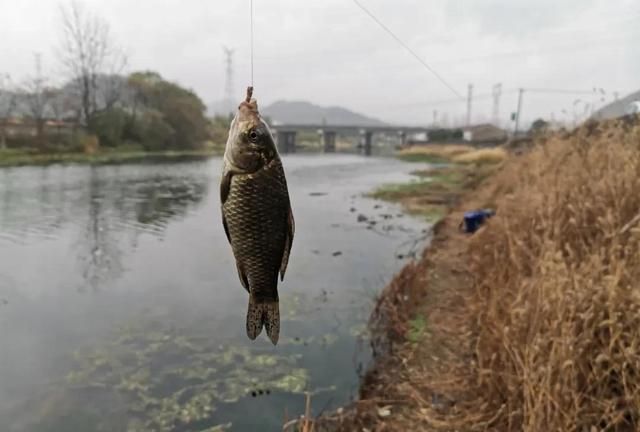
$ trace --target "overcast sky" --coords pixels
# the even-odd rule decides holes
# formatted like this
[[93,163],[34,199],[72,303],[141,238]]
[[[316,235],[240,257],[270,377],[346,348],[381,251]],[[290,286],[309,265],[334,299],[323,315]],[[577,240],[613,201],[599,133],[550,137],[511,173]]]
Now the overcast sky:
[[[621,96],[640,87],[640,2],[629,0],[359,0],[404,41],[461,94],[466,95],[468,83],[473,83],[477,98],[473,106],[474,122],[490,120],[492,111],[491,86],[502,82],[503,94],[500,100],[501,119],[506,122],[517,103],[517,87],[580,90],[604,87],[608,101],[617,90]],[[254,0],[255,95],[261,105],[278,100],[306,100],[323,105],[340,105],[393,123],[431,122],[435,108],[450,121],[464,117],[466,104],[449,90],[351,0]],[[223,45],[234,47],[234,81],[238,101],[250,79],[249,0],[81,0],[87,8],[109,22],[114,39],[129,53],[128,70],[151,69],[196,91],[206,103],[223,98],[225,74]],[[44,68],[57,75],[61,70],[53,52],[60,35],[59,1],[47,0],[0,0],[0,72],[9,72],[16,80],[33,70],[33,52],[42,52]],[[561,118],[563,109],[570,113],[584,109],[575,99],[600,102],[599,97],[525,92],[522,117],[529,119],[540,116]]]

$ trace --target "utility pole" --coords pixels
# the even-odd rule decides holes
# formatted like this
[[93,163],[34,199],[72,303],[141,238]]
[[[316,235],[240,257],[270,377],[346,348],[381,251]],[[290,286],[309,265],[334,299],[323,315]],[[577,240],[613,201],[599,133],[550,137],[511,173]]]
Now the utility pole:
[[519,90],[518,100],[517,111],[515,117],[514,136],[516,136],[518,132],[518,128],[521,114],[522,105],[522,101],[524,90],[525,89],[521,88]]
[[473,84],[469,84],[468,86],[467,105],[467,126],[471,126],[472,103]]
[[493,124],[499,127],[499,105],[502,88],[502,84],[498,83],[493,86]]
[[224,90],[224,109],[229,111],[229,113],[233,111],[232,107],[234,98],[233,77],[233,56],[234,50],[227,47],[223,47],[225,53],[226,59],[225,89]]
[[438,120],[438,113],[437,109],[434,109],[433,112],[433,120],[432,127],[436,127]]

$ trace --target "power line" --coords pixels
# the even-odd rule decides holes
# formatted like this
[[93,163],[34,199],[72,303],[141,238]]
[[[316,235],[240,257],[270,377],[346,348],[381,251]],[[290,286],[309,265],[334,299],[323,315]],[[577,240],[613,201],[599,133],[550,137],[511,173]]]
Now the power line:
[[250,46],[251,68],[251,87],[255,86],[254,85],[254,39],[253,32],[254,34],[253,13],[253,0],[250,0]]
[[[525,92],[534,93],[560,94],[573,95],[592,95],[596,93],[592,90],[565,89],[539,88],[530,88],[524,87],[522,88],[500,89],[499,96],[495,93],[496,89],[491,93],[484,93],[472,96],[474,101],[492,99],[499,97],[506,95],[519,93],[521,89]],[[444,99],[410,102],[398,104],[390,104],[386,102],[384,103],[385,107],[394,108],[401,108],[437,106],[443,105],[454,104],[460,105],[466,103],[467,99],[450,98],[452,99]],[[616,94],[620,92],[612,92]]]
[[406,44],[386,26],[373,14],[366,8],[357,0],[353,0],[356,5],[360,8],[381,27],[388,33],[401,45],[411,54],[429,71],[443,84],[457,96],[462,100],[465,98],[457,91],[441,76],[432,68]]
[[[569,51],[573,52],[578,51],[593,50],[594,46],[599,47],[601,42],[614,43],[618,44],[622,41],[635,42],[627,35],[583,40],[577,43],[570,44],[556,45],[549,47],[530,49],[521,49],[509,51],[495,52],[481,55],[451,58],[436,59],[432,64],[440,65],[457,64],[464,62],[475,62],[500,58],[517,57],[532,55],[543,55],[549,53],[556,53]],[[264,61],[274,61],[281,62],[283,57],[296,58],[309,53],[308,49],[289,51],[288,52],[278,51],[278,55],[266,55],[258,57]],[[333,47],[329,49],[315,50],[312,53],[327,56],[341,54],[353,54],[362,52],[362,48],[358,47],[345,49]],[[376,69],[402,69],[407,67],[405,65],[390,64],[388,65],[380,66]],[[370,68],[370,65],[363,65],[362,68]]]
[[[435,106],[451,104],[459,104],[466,103],[466,98],[461,100],[457,98],[456,99],[450,98],[452,99],[445,99],[426,101],[411,102],[400,104],[391,104],[385,103],[384,105],[387,107],[400,108],[404,107],[425,106]],[[485,93],[472,96],[474,101],[490,99],[494,98],[494,93]],[[501,94],[507,94],[516,93],[519,89],[510,89],[502,92]]]

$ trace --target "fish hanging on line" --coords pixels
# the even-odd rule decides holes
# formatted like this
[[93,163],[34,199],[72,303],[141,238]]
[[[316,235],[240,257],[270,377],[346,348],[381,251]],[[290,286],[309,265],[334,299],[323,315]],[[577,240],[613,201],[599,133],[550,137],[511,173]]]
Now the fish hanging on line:
[[276,345],[279,337],[280,323],[278,296],[278,274],[283,281],[294,236],[294,223],[284,170],[269,128],[259,114],[256,100],[252,99],[253,87],[248,87],[246,99],[241,102],[231,124],[225,150],[220,191],[223,226],[234,255],[241,284],[250,293],[246,322],[247,336],[253,340],[261,333],[263,326],[272,343]]

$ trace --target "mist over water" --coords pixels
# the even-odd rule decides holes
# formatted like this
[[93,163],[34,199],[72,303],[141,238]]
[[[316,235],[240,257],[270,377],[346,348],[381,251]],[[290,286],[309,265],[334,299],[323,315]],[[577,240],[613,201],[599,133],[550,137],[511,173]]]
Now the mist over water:
[[[406,180],[414,166],[391,159],[340,155],[296,155],[283,158],[297,227],[286,279],[280,284],[282,324],[280,344],[274,348],[263,333],[254,343],[244,335],[247,295],[239,282],[230,248],[221,225],[218,190],[221,160],[138,165],[25,167],[0,170],[0,431],[122,430],[144,430],[144,425],[154,424],[160,430],[179,417],[179,430],[190,431],[231,423],[234,430],[280,430],[285,410],[291,418],[303,412],[304,390],[314,391],[314,412],[335,407],[357,396],[358,379],[371,357],[364,330],[376,294],[405,262],[396,256],[406,254],[427,227],[424,222],[402,215],[398,207],[360,196],[380,184]],[[362,213],[369,221],[357,222]]]

